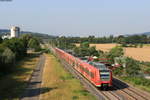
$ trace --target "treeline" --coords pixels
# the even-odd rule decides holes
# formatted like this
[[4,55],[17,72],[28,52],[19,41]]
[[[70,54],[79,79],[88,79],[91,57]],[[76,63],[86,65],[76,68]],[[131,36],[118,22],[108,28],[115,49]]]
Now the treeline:
[[146,35],[138,35],[124,36],[122,35],[115,37],[111,35],[112,36],[106,37],[97,37],[93,36],[85,37],[67,37],[63,36],[61,37],[57,37],[56,40],[57,42],[61,41],[62,42],[63,40],[63,43],[80,43],[84,42],[95,43],[115,43],[126,44],[124,43],[129,44],[138,44],[140,43],[145,44],[149,44],[150,42],[150,37]]
[[38,38],[34,37],[31,35],[26,34],[24,35],[23,35],[19,38],[15,38],[2,40],[0,37],[0,76],[7,74],[13,71],[15,67],[13,66],[17,63],[15,62],[21,59],[27,55],[27,52],[28,48],[31,48],[35,50],[36,51],[40,50],[40,42]]
[[74,55],[79,57],[92,56],[97,56],[97,57],[101,54],[99,53],[103,51],[98,50],[100,51],[96,50],[96,47],[94,46],[90,47],[90,46],[89,42],[84,42],[82,43],[81,43],[79,47],[74,46],[73,51]]

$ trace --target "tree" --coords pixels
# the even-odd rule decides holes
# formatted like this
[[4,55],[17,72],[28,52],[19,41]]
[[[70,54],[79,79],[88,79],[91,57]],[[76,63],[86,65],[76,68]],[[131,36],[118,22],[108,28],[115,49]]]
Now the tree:
[[24,44],[22,40],[18,38],[12,38],[12,39],[4,41],[3,44],[4,46],[10,48],[8,49],[12,49],[10,50],[15,53],[17,59],[19,59],[24,56],[26,55],[26,47],[25,49]]
[[31,38],[28,43],[28,47],[31,48],[35,49],[35,51],[39,51],[41,48],[40,49],[40,44],[37,38]]
[[90,44],[89,46],[89,42],[84,42],[80,44],[80,47],[83,48],[89,48]]
[[114,58],[116,57],[120,57],[124,55],[124,52],[122,47],[118,46],[117,46],[113,48],[109,51],[108,56],[109,60],[110,59],[113,64],[114,62]]
[[97,51],[95,46],[91,47],[89,46],[89,42],[84,42],[80,44],[80,47],[76,47],[75,46],[74,51],[77,56],[85,57],[83,56],[99,56],[99,52]]
[[125,69],[121,66],[119,67],[114,70],[113,69],[113,74],[119,76],[123,75],[123,69]]
[[89,52],[88,48],[79,48],[79,55],[82,57],[89,56]]
[[91,42],[89,43],[94,42],[94,40],[95,36],[89,36],[88,38],[88,42]]
[[75,47],[73,50],[75,54],[75,56],[80,56],[80,51],[79,47]]
[[29,42],[32,37],[33,39],[33,36],[29,34],[23,34],[21,37],[21,39],[23,43],[25,50],[26,53],[27,51],[28,45],[28,41]]
[[1,44],[3,40],[0,36],[0,42]]
[[15,54],[8,48],[2,45],[0,45],[0,74],[10,73],[8,72],[12,71],[14,63],[15,63]]
[[138,75],[139,75],[140,69],[140,64],[138,62],[131,58],[127,58],[126,61],[126,72],[128,76],[133,76],[134,77]]
[[90,57],[91,55],[95,56],[99,56],[99,55],[98,51],[97,51],[95,46],[91,47],[89,49],[89,53]]

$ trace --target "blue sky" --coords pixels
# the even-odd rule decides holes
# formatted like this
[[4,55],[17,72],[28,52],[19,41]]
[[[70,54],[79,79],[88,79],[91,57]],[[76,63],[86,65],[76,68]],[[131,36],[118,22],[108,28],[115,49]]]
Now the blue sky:
[[46,33],[49,34],[54,35],[79,36],[86,36],[90,35],[101,36],[107,36],[111,34],[117,35],[120,34],[126,34],[135,33],[146,32],[150,31],[150,0],[12,0],[12,2],[0,2],[0,29],[5,28],[9,28],[13,25],[15,25],[20,26],[22,30],[38,32]]

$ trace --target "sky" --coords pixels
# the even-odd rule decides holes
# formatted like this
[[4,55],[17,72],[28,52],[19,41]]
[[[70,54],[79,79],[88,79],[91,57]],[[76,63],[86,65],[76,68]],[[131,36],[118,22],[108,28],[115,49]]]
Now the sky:
[[64,36],[62,35],[69,36],[86,36],[93,35],[101,37],[102,36],[116,35],[125,34],[139,33],[144,32],[149,32],[150,30],[150,0],[13,0],[10,2],[6,1],[2,1],[0,0],[0,29],[5,29],[9,28],[14,25],[19,26],[22,30],[27,31],[38,32],[53,35]]

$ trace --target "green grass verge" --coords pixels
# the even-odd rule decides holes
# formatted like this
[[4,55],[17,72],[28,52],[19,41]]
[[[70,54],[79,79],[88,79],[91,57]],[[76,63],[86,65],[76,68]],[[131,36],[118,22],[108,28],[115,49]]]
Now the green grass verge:
[[52,55],[47,55],[47,58],[46,63],[44,68],[43,77],[43,83],[42,87],[45,87],[50,89],[50,91],[46,92],[41,95],[41,100],[96,100],[96,97],[89,93],[83,86],[80,82],[80,81],[73,77],[69,72],[65,70],[58,60]]
[[120,79],[128,83],[133,85],[134,86],[144,90],[148,92],[150,92],[150,80],[138,77],[119,77]]

